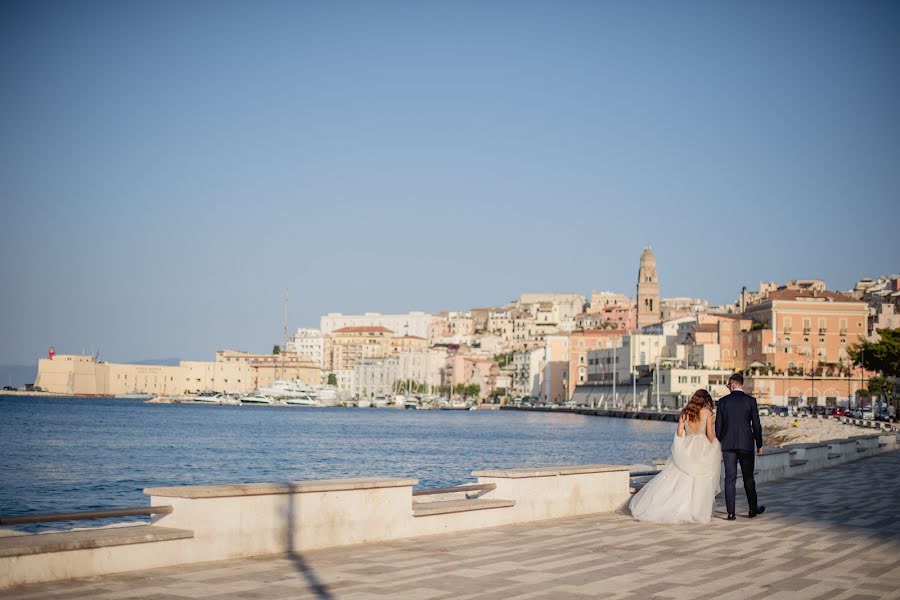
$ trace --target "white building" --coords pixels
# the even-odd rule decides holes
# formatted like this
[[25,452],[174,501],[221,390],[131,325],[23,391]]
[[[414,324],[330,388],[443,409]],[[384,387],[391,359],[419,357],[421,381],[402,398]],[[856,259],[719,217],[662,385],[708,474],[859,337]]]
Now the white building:
[[333,372],[336,377],[339,396],[343,399],[347,399],[353,397],[355,388],[354,383],[354,370],[337,370]]
[[429,387],[429,391],[433,390],[442,384],[442,379],[447,357],[447,352],[438,350],[409,350],[399,353],[397,378],[403,381],[410,380],[417,383],[424,383]]
[[518,303],[520,305],[549,303],[554,305],[554,312],[558,322],[571,319],[582,312],[586,303],[584,294],[568,293],[525,293],[520,296]]
[[631,381],[633,372],[641,365],[655,365],[658,359],[662,357],[666,344],[666,336],[662,334],[631,334],[623,337],[621,348],[591,350],[588,354],[588,382],[611,383],[615,371],[617,383],[626,383]]
[[399,360],[396,356],[382,359],[362,359],[355,362],[353,372],[353,396],[360,399],[371,399],[379,395],[392,395],[394,382],[398,379]]
[[[661,368],[658,376],[659,388],[659,403],[661,408],[681,409],[698,389],[706,389],[716,400],[729,392],[725,385],[732,372],[728,370],[698,369],[683,368]],[[651,392],[650,404],[654,405],[657,400],[656,378],[654,378],[654,386]]]
[[324,336],[320,329],[308,328],[300,328],[287,343],[285,348],[286,352],[292,352],[310,357],[317,366],[323,367],[324,347]]
[[512,394],[518,396],[533,397],[538,398],[541,392],[541,378],[545,353],[544,347],[535,349],[518,351],[513,354]]
[[384,327],[391,330],[395,336],[414,336],[429,339],[429,327],[432,321],[432,315],[417,310],[409,313],[400,315],[385,315],[375,312],[371,312],[360,315],[344,315],[340,313],[330,313],[320,318],[320,330],[323,335],[329,334],[335,330],[347,327]]

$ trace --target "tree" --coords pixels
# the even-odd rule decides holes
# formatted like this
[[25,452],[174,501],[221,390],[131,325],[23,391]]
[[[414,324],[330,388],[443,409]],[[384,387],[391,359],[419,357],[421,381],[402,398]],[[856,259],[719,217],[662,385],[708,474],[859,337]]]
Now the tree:
[[848,349],[848,353],[854,365],[859,366],[868,371],[875,371],[880,376],[869,379],[869,390],[872,395],[878,395],[887,400],[893,397],[896,384],[896,379],[900,374],[900,328],[885,328],[877,330],[881,340],[875,342],[864,340],[858,344],[851,345]]
[[493,359],[497,364],[499,368],[503,369],[513,361],[513,353],[507,353],[505,354],[499,354],[494,356]]
[[475,383],[465,386],[465,397],[478,397],[480,390],[480,385]]
[[327,379],[327,384],[336,386],[337,384],[337,379],[336,374],[332,373],[329,373]]
[[276,344],[276,345],[273,346],[272,354],[275,355],[279,354],[281,353],[280,346]]

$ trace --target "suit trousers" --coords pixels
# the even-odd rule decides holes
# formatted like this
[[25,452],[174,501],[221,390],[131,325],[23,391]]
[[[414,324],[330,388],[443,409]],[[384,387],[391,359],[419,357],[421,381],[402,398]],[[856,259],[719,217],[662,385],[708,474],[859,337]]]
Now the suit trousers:
[[740,464],[744,487],[748,502],[751,511],[757,511],[757,495],[754,476],[755,458],[755,453],[751,451],[739,450],[723,450],[723,458],[725,474],[725,489],[726,509],[729,514],[735,514],[735,504],[737,469],[738,461]]

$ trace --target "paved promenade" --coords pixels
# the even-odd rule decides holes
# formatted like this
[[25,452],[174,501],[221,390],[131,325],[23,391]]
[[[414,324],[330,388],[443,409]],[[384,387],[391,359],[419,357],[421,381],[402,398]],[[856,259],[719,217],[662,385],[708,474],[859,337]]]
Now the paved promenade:
[[859,600],[900,597],[900,451],[804,477],[760,486],[760,497],[768,512],[754,520],[746,519],[746,505],[738,506],[742,514],[735,523],[726,521],[721,503],[710,526],[664,526],[632,522],[626,515],[608,514],[545,521],[540,523],[311,552],[298,556],[279,556],[210,563],[0,590],[0,597],[9,599],[80,598],[119,600],[128,598],[179,599],[344,599],[348,600],[505,598],[558,600],[596,598],[643,600],[649,598],[698,600],[777,599]]

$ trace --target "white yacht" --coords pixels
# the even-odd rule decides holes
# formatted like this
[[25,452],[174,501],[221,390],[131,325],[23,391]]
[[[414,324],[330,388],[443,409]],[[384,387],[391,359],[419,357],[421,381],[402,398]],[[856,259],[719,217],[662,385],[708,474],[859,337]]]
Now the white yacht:
[[371,400],[363,398],[360,398],[357,403],[357,407],[360,408],[368,408],[372,406]]
[[461,399],[452,399],[445,405],[440,407],[443,410],[468,410],[473,404]]
[[121,394],[114,396],[117,399],[129,399],[142,400],[146,401],[151,399],[155,396],[153,394],[136,392],[132,393]]
[[308,396],[302,396],[298,397],[288,397],[281,400],[286,404],[291,406],[312,407],[323,407],[322,403],[315,399]]
[[321,385],[313,388],[315,396],[314,397],[324,406],[334,406],[338,404],[339,396],[337,387],[332,385]]
[[240,402],[243,404],[274,405],[274,398],[258,393],[247,396],[243,396],[239,398]]
[[390,403],[390,399],[387,395],[378,395],[371,401],[371,406],[377,408],[382,408],[387,407]]
[[274,380],[271,386],[261,387],[257,390],[262,394],[275,398],[298,398],[303,397],[316,398],[316,393],[314,389],[298,380],[293,381],[281,380]]

